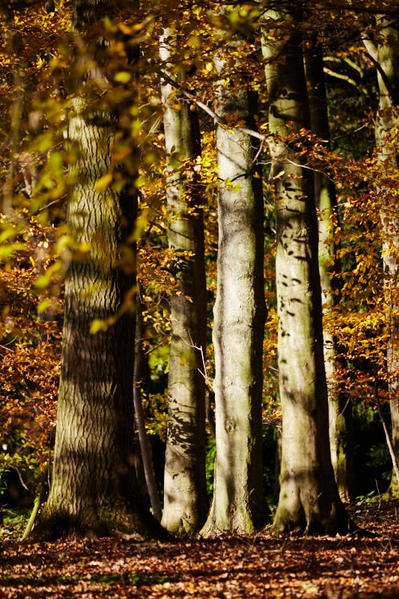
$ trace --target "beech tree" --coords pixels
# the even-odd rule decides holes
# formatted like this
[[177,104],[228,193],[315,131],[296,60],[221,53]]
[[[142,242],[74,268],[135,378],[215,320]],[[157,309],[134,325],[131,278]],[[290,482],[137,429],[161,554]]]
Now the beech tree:
[[[205,384],[204,373],[206,338],[206,298],[202,209],[203,198],[195,160],[200,153],[200,134],[197,113],[183,97],[180,108],[175,108],[178,92],[170,82],[164,79],[162,85],[162,96],[164,108],[163,122],[168,165],[166,184],[167,204],[170,212],[168,234],[169,246],[174,252],[171,268],[178,287],[171,293],[170,306],[171,334],[168,385],[169,402],[164,487],[164,503],[162,523],[168,530],[177,534],[191,534],[198,530],[204,522],[208,506],[205,482]],[[173,77],[173,51],[167,29],[161,38],[160,54],[165,70],[165,77]]]
[[331,462],[328,432],[328,414],[327,389],[323,355],[322,310],[318,261],[318,229],[314,195],[312,170],[305,168],[292,143],[287,142],[288,135],[310,127],[309,110],[301,44],[301,34],[292,14],[269,11],[265,14],[262,32],[262,44],[269,101],[270,150],[273,162],[271,175],[276,182],[277,204],[277,243],[276,266],[277,306],[279,319],[278,342],[279,385],[282,410],[282,450],[279,499],[274,524],[275,530],[299,529],[309,531],[347,531],[348,519],[339,497]]
[[[210,513],[201,534],[207,536],[225,532],[249,533],[264,521],[265,515],[262,492],[261,432],[262,370],[262,347],[265,313],[263,281],[263,203],[259,174],[254,162],[256,150],[252,139],[244,129],[234,126],[238,121],[253,126],[251,101],[245,80],[235,81],[233,85],[227,81],[226,58],[221,52],[215,59],[215,65],[220,78],[216,93],[215,110],[219,120],[217,128],[217,150],[220,185],[218,211],[218,228],[217,289],[214,316],[213,338],[215,355],[215,409],[216,453],[214,476],[214,490]],[[230,50],[234,45],[234,41],[229,43]]]
[[[338,488],[342,499],[348,501],[352,497],[351,476],[348,460],[350,440],[351,404],[337,387],[335,379],[336,342],[327,327],[323,325],[323,338],[324,360],[327,380],[329,415],[329,432],[332,463]],[[340,300],[337,294],[337,286],[332,278],[333,272],[338,266],[335,259],[334,237],[334,212],[337,206],[335,185],[331,178],[321,171],[313,171],[315,202],[318,213],[318,226],[319,240],[318,244],[319,268],[323,307],[326,311]],[[305,71],[309,100],[309,109],[311,131],[329,148],[330,135],[327,108],[327,101],[323,67],[323,48],[315,37],[306,44],[304,51]]]
[[99,19],[106,15],[112,17],[108,0],[74,0],[73,5],[74,32],[80,43],[87,44],[81,57],[84,62],[86,84],[82,82],[73,99],[74,112],[68,127],[69,143],[78,145],[78,157],[73,167],[75,185],[69,201],[67,220],[70,234],[77,248],[85,247],[89,254],[84,260],[73,259],[68,268],[65,284],[65,308],[62,351],[62,361],[53,470],[50,492],[36,528],[36,535],[53,536],[65,534],[108,534],[116,532],[142,536],[150,530],[150,519],[141,508],[134,471],[135,455],[133,445],[134,417],[133,404],[134,326],[134,303],[126,300],[135,290],[135,247],[129,240],[134,229],[137,207],[137,191],[135,185],[135,172],[137,165],[133,160],[119,191],[106,185],[112,165],[111,156],[114,149],[117,118],[101,101],[101,95],[85,100],[90,81],[87,69],[101,68],[106,55],[106,48],[100,40],[90,56],[91,25],[99,25]]
[[378,159],[386,174],[379,184],[379,191],[384,197],[380,215],[383,240],[382,254],[384,277],[384,291],[387,314],[388,339],[387,352],[388,390],[392,429],[392,442],[394,467],[389,492],[395,496],[399,495],[399,472],[398,468],[399,458],[399,289],[398,285],[399,271],[399,220],[395,190],[397,184],[396,175],[398,164],[397,143],[395,139],[398,125],[399,85],[399,31],[397,22],[390,17],[383,16],[377,19],[379,41],[375,46],[370,39],[365,38],[365,45],[377,69],[379,96],[379,104],[375,122],[375,131]]

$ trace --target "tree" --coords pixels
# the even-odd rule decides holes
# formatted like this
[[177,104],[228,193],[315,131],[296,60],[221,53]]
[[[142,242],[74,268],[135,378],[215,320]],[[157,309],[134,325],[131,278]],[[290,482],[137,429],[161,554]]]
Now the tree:
[[[348,469],[349,435],[351,404],[344,395],[337,387],[335,380],[336,341],[323,322],[324,359],[327,381],[328,392],[329,432],[332,464],[341,498],[348,501],[351,497],[352,493],[350,473]],[[314,171],[313,177],[316,208],[318,212],[319,254],[319,268],[322,294],[323,310],[326,314],[329,308],[338,302],[337,287],[332,277],[332,267],[336,267],[334,241],[334,212],[336,208],[336,192],[334,182],[327,175],[320,171]],[[317,38],[307,41],[304,51],[305,70],[309,99],[310,125],[312,132],[329,148],[330,135],[327,108],[327,101],[323,68],[323,49]]]
[[142,403],[142,388],[145,384],[147,371],[143,349],[143,335],[144,331],[142,309],[143,311],[142,302],[140,296],[140,289],[139,287],[136,299],[135,353],[134,358],[134,384],[133,397],[135,416],[137,427],[145,484],[154,517],[160,522],[162,514],[161,503],[155,475],[151,444],[146,430],[144,409]]
[[[181,105],[176,108],[178,93],[171,83],[164,79],[162,85],[162,96],[164,107],[164,131],[168,165],[166,191],[169,214],[168,240],[170,249],[174,252],[171,268],[178,287],[172,291],[170,302],[171,336],[168,383],[169,404],[164,486],[164,504],[162,523],[167,530],[179,534],[192,534],[201,527],[205,519],[208,505],[205,482],[205,390],[204,367],[206,340],[206,297],[201,185],[196,170],[196,159],[200,154],[200,130],[196,112],[184,98],[180,98]],[[171,78],[170,72],[174,58],[168,30],[161,37],[160,54],[166,70],[165,77]]]
[[[220,80],[217,87],[215,109],[219,122],[217,129],[217,152],[220,183],[218,213],[219,238],[218,243],[216,302],[214,308],[213,338],[215,355],[215,382],[216,456],[214,474],[214,492],[209,516],[201,534],[207,536],[225,532],[247,533],[262,524],[265,518],[262,491],[261,438],[262,347],[265,313],[263,281],[263,202],[259,176],[255,157],[256,149],[249,134],[235,124],[242,122],[253,126],[253,108],[247,82],[243,79],[228,83],[227,56],[221,52],[216,56],[215,64]],[[239,41],[233,39],[228,46],[230,52]]]
[[[149,531],[149,522],[140,506],[134,472],[133,432],[134,428],[133,396],[134,334],[134,303],[129,300],[135,290],[135,247],[129,240],[134,229],[137,207],[137,191],[135,185],[137,152],[132,152],[134,159],[118,190],[110,186],[111,156],[114,150],[117,125],[116,116],[104,105],[101,92],[89,97],[90,77],[86,77],[86,84],[82,83],[73,100],[74,112],[68,127],[68,143],[78,145],[78,155],[73,171],[75,185],[68,207],[68,228],[77,248],[86,248],[87,256],[80,260],[75,258],[70,262],[65,283],[65,309],[62,351],[62,360],[52,481],[49,496],[41,515],[36,534],[51,536],[74,533],[108,534],[114,531],[142,535]],[[107,50],[103,43],[97,43],[93,55],[89,53],[90,24],[99,25],[99,19],[110,12],[111,3],[105,0],[76,0],[73,4],[74,31],[79,44],[85,44],[80,60],[85,61],[83,70],[100,68]]]
[[[388,389],[392,428],[392,445],[397,471],[399,459],[399,289],[398,285],[399,271],[399,220],[396,195],[398,160],[398,147],[395,137],[397,133],[397,108],[399,104],[399,30],[396,22],[390,17],[383,16],[377,19],[378,30],[377,35],[379,39],[376,47],[370,39],[365,39],[365,44],[372,60],[377,67],[377,74],[379,94],[379,104],[375,122],[375,132],[378,160],[383,170],[383,180],[379,183],[380,191],[383,195],[383,203],[380,214],[383,242],[382,254],[384,277],[384,292],[387,315],[387,325],[389,338],[387,348]],[[393,495],[399,495],[399,478],[393,471],[389,492]]]
[[309,531],[346,531],[349,525],[344,508],[339,498],[331,462],[328,434],[328,413],[327,390],[323,354],[322,313],[318,259],[317,219],[314,198],[312,171],[303,167],[300,156],[295,152],[295,143],[309,126],[309,111],[301,45],[301,34],[293,14],[268,11],[265,16],[262,32],[262,49],[266,61],[265,70],[269,101],[269,129],[271,137],[269,145],[273,161],[271,177],[276,181],[277,205],[277,244],[276,267],[277,303],[279,322],[278,355],[280,390],[282,410],[282,452],[279,501],[274,523],[275,530],[299,529]]

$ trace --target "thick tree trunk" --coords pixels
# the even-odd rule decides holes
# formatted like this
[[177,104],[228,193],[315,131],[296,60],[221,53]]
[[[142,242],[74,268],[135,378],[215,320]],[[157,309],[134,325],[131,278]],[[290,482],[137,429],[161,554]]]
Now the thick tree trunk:
[[[254,177],[254,149],[250,136],[236,128],[219,125],[217,129],[217,147],[220,184],[218,216],[219,220],[219,239],[217,269],[217,292],[214,310],[214,326],[213,333],[216,375],[215,379],[216,457],[214,475],[214,493],[210,513],[201,535],[210,536],[225,532],[248,533],[263,523],[265,516],[262,489],[261,434],[262,370],[262,348],[265,313],[263,278],[263,202],[259,178]],[[223,81],[217,89],[216,112],[222,121],[229,122],[236,117],[238,121],[250,121],[250,104],[244,81],[232,89]],[[215,64],[223,77],[224,61],[219,57]]]
[[[134,471],[135,458],[133,444],[134,418],[133,403],[134,323],[133,305],[105,329],[91,335],[90,328],[94,319],[106,320],[118,314],[126,295],[135,287],[135,272],[120,263],[123,247],[128,248],[134,262],[134,247],[128,244],[127,239],[134,229],[137,193],[132,180],[121,193],[109,188],[99,192],[95,184],[110,170],[116,118],[87,106],[81,96],[74,101],[76,112],[69,125],[69,140],[79,147],[79,156],[74,166],[75,184],[74,192],[69,201],[67,220],[70,234],[77,246],[89,248],[89,255],[83,260],[74,259],[69,266],[65,284],[65,309],[62,354],[62,361],[52,482],[48,499],[41,515],[36,536],[53,536],[71,534],[107,534],[118,532],[142,536],[149,531],[150,516],[141,511]],[[94,18],[94,10],[104,9],[106,2],[93,2],[75,3],[75,25],[81,27]],[[85,21],[77,19],[84,15]]]
[[[169,246],[175,253],[171,267],[177,283],[177,291],[171,294],[171,336],[168,389],[169,395],[168,424],[165,463],[163,525],[169,531],[179,535],[192,534],[198,530],[204,522],[208,505],[205,478],[205,384],[203,365],[206,343],[206,298],[204,252],[204,239],[200,185],[195,168],[195,160],[200,152],[200,135],[197,115],[183,99],[180,109],[173,108],[176,93],[171,84],[165,81],[162,85],[162,96],[164,104],[164,128],[166,148],[168,157],[167,200],[170,213],[170,223],[168,232]],[[166,31],[161,41],[160,50],[161,58],[165,63],[173,61]]]
[[[310,531],[330,532],[345,531],[348,527],[348,519],[338,494],[331,462],[328,432],[328,413],[327,390],[323,354],[322,315],[320,280],[318,265],[318,228],[311,171],[302,167],[292,147],[285,139],[292,132],[309,127],[309,112],[300,36],[295,30],[295,23],[286,20],[282,25],[292,27],[290,36],[286,35],[286,41],[275,42],[280,36],[275,23],[282,16],[269,10],[262,36],[262,46],[266,64],[265,70],[269,97],[269,127],[271,136],[270,149],[273,161],[272,175],[277,182],[277,244],[276,269],[279,324],[278,355],[280,388],[282,410],[282,459],[280,479],[280,493],[274,528],[279,531],[294,529]],[[267,37],[270,31],[273,35],[271,42]]]
[[[337,388],[334,382],[335,372],[335,359],[336,349],[332,334],[323,326],[324,357],[328,391],[329,421],[329,432],[332,463],[340,495],[343,500],[349,501],[353,494],[349,465],[350,459],[348,455],[350,444],[351,403],[347,399]],[[338,295],[334,294],[331,267],[334,263],[335,250],[333,239],[333,211],[336,206],[336,194],[334,182],[327,176],[320,172],[313,172],[315,201],[318,212],[318,220],[319,246],[318,254],[323,308],[323,313],[333,306]],[[314,40],[311,46],[307,46],[304,51],[305,70],[309,99],[311,131],[329,147],[330,134],[327,109],[327,101],[323,68],[323,53],[321,45]]]
[[[382,253],[384,276],[384,289],[389,337],[387,351],[388,387],[389,392],[392,432],[392,444],[397,461],[399,461],[399,285],[399,218],[397,206],[396,183],[388,181],[398,168],[398,144],[393,142],[392,134],[393,128],[398,126],[399,85],[399,31],[396,25],[383,16],[380,20],[382,41],[378,47],[375,58],[379,65],[382,72],[377,71],[380,97],[375,129],[378,157],[387,174],[385,203],[381,211],[381,220],[383,240],[383,249]],[[399,482],[393,472],[389,493],[395,496],[399,496]],[[379,193],[384,193],[384,180]]]

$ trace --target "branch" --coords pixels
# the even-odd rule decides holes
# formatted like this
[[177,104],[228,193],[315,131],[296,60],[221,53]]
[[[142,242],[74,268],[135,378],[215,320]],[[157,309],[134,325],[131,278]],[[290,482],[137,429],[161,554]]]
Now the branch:
[[331,76],[345,81],[354,87],[358,89],[364,94],[365,94],[365,90],[353,79],[347,75],[342,74],[332,70],[328,67],[324,67],[323,70],[325,73]]
[[[209,106],[196,98],[194,93],[186,89],[174,80],[169,75],[165,70],[161,70],[162,77],[171,85],[180,91],[181,91],[184,96],[195,104],[210,116],[213,118],[214,122],[226,129],[231,129],[232,127],[228,126]],[[267,135],[262,134],[255,130],[249,128],[243,127],[235,127],[233,128],[252,137],[253,137],[262,141],[266,140]]]
[[[384,70],[381,66],[378,61],[368,50],[365,43],[366,50],[364,53],[374,65],[377,71],[380,75],[383,81],[389,96],[391,103],[395,105],[395,93],[390,81]],[[365,40],[362,41],[365,42]]]

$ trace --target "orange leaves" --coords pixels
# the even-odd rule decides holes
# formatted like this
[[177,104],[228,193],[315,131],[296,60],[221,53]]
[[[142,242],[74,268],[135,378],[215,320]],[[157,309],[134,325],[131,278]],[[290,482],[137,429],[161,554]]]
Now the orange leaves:
[[[0,272],[0,301],[3,317],[0,328],[0,442],[8,446],[9,466],[17,459],[20,469],[36,471],[48,463],[55,420],[56,402],[58,387],[61,338],[61,326],[57,301],[49,296],[40,301],[32,287],[35,280],[43,267],[48,264],[48,246],[47,235],[51,235],[51,231],[39,227],[31,222],[30,229],[26,232],[28,240],[24,248],[5,269]],[[36,312],[39,307],[40,315]],[[44,243],[47,247],[41,247]]]

